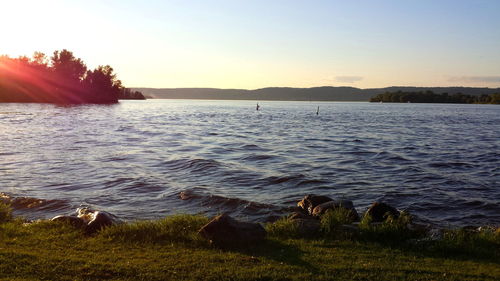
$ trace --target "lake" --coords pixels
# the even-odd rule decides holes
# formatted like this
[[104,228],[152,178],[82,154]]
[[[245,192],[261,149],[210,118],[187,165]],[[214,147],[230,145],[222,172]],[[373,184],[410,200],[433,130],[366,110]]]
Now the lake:
[[374,201],[379,200],[408,211],[419,219],[439,226],[500,225],[500,105],[444,104],[395,104],[332,102],[260,102],[261,109],[256,111],[256,101],[148,100],[144,101],[121,101],[118,105],[60,106],[44,104],[0,104],[0,191],[6,196],[20,199],[14,212],[31,219],[46,218],[59,214],[69,214],[82,205],[110,212],[125,220],[151,219],[179,213],[203,213],[209,215],[227,212],[242,219],[265,222],[286,214],[305,194],[315,194],[352,200],[358,211],[363,212]]

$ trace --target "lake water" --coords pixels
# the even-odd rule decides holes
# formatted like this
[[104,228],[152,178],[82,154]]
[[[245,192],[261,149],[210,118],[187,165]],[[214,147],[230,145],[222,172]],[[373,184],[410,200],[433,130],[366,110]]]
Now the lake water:
[[43,104],[0,104],[0,191],[11,198],[30,197],[18,201],[15,212],[32,219],[72,213],[81,204],[110,212],[126,220],[157,218],[176,213],[204,213],[210,215],[227,212],[240,218],[255,221],[268,221],[285,214],[306,194],[318,194],[352,200],[360,213],[374,201],[379,200],[408,211],[422,220],[442,226],[500,225],[500,106],[492,105],[349,103],[343,102],[261,102],[261,111],[256,111],[255,101],[149,100],[145,101],[122,101],[119,105],[63,107]]

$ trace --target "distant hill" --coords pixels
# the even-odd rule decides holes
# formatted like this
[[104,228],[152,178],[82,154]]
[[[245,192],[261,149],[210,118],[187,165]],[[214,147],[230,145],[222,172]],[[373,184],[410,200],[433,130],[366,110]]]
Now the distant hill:
[[168,99],[202,99],[225,100],[273,100],[296,101],[369,101],[371,97],[384,92],[409,91],[413,92],[426,91],[432,91],[435,93],[448,93],[450,94],[459,93],[477,96],[484,94],[500,93],[500,88],[482,88],[460,87],[393,87],[366,89],[361,89],[353,87],[334,87],[326,86],[324,87],[302,88],[276,87],[272,87],[253,90],[237,89],[195,88],[133,88],[133,90],[140,91],[146,96],[151,98]]

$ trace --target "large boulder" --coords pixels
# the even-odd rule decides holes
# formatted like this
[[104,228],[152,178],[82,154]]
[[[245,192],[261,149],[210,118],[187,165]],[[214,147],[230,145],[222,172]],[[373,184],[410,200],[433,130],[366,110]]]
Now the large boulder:
[[319,205],[326,202],[334,200],[332,198],[325,196],[320,196],[314,195],[310,194],[312,195],[306,195],[302,200],[298,202],[297,206],[298,206],[304,210],[309,214],[312,214],[314,208]]
[[85,233],[91,235],[106,227],[120,222],[115,216],[107,212],[101,211],[97,211],[87,208],[77,208],[77,216],[73,216],[61,215],[55,217],[50,220],[52,221],[66,223],[78,228],[84,229]]
[[398,210],[391,206],[385,203],[379,202],[374,202],[365,213],[365,216],[370,216],[372,220],[372,222],[382,222],[384,221],[390,216],[397,218],[399,217],[400,213]]
[[216,217],[198,231],[199,235],[210,241],[210,243],[218,247],[224,248],[244,246],[248,246],[262,241],[266,235],[265,229],[259,223],[241,222],[225,214],[223,214]]
[[353,202],[349,200],[333,200],[321,204],[317,206],[313,209],[312,214],[314,216],[319,216],[323,215],[326,211],[331,209],[342,208],[346,209],[350,211],[350,216],[353,221],[357,221],[359,220],[359,216],[355,208],[354,207]]

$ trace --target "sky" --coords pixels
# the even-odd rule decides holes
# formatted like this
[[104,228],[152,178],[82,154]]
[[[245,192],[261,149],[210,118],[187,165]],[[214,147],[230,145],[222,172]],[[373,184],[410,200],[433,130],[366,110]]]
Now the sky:
[[85,61],[89,67],[110,64],[127,87],[153,87],[158,88],[203,87],[252,89],[277,86],[298,87],[331,86],[350,86],[364,88],[395,86],[449,86],[500,87],[500,1],[496,0],[337,0],[174,0],[65,0],[0,0],[0,53],[12,56],[30,55],[37,50],[50,55],[54,50],[67,49]]

